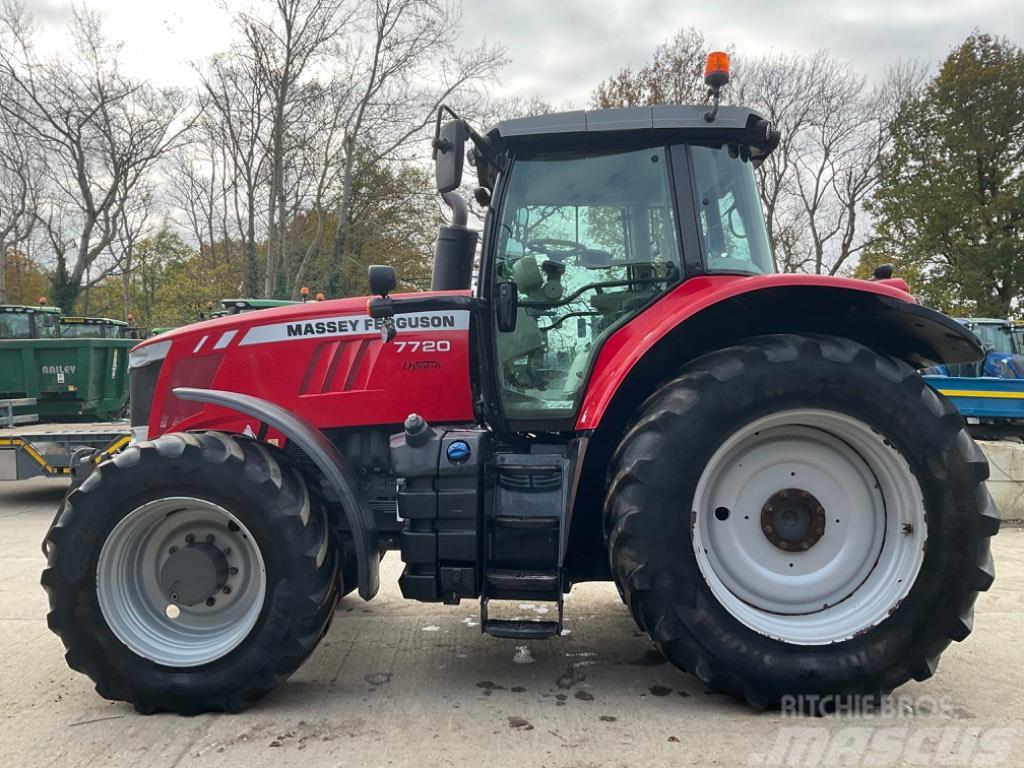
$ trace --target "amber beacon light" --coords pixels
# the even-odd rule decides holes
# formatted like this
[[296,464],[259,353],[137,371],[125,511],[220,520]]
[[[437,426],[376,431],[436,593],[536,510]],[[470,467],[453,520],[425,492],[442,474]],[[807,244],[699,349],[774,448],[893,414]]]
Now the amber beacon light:
[[718,90],[727,84],[729,80],[729,58],[727,53],[722,51],[712,51],[707,56],[704,71],[704,80],[708,87],[714,91]]
[[712,101],[712,109],[703,116],[707,122],[713,122],[718,114],[721,89],[729,82],[729,58],[727,53],[720,51],[713,51],[707,55],[704,72],[704,80],[708,88],[708,95]]

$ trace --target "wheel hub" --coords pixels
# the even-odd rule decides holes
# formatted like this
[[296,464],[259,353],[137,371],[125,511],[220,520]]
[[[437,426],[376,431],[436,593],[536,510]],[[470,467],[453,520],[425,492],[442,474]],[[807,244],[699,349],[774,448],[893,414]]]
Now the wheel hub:
[[775,412],[742,426],[729,436],[708,460],[695,489],[692,506],[694,556],[714,597],[738,620],[764,635],[796,644],[817,645],[843,641],[885,620],[905,597],[915,581],[923,559],[928,530],[921,490],[905,459],[889,440],[869,425],[843,413],[821,409],[796,409]]
[[100,551],[96,571],[96,590],[101,612],[112,633],[135,654],[168,667],[191,667],[209,663],[234,650],[249,634],[261,614],[267,591],[267,573],[259,546],[242,521],[226,509],[210,501],[193,497],[165,497],[143,504],[125,515],[109,534]]
[[815,496],[806,490],[791,488],[776,492],[766,501],[761,511],[761,528],[766,538],[775,546],[787,552],[807,551],[821,539],[825,532],[826,521],[824,508]]
[[161,569],[159,581],[162,592],[172,602],[180,605],[193,606],[206,601],[226,585],[229,573],[229,563],[223,552],[212,542],[195,542],[187,545],[171,554]]

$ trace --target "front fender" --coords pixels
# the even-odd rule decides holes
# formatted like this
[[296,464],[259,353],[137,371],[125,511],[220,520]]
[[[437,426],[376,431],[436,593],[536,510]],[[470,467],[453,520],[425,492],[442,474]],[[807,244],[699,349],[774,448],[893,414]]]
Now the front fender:
[[594,362],[576,424],[578,430],[596,429],[624,386],[642,394],[696,356],[753,336],[775,333],[806,333],[829,334],[850,338],[880,352],[896,356],[917,368],[943,363],[970,362],[984,357],[983,347],[971,331],[949,317],[916,303],[910,294],[885,281],[874,282],[829,276],[784,274],[749,277],[723,275],[696,277],[684,282],[612,334],[603,345]]
[[250,416],[280,432],[304,452],[320,470],[325,480],[337,492],[354,539],[358,573],[358,592],[363,599],[370,600],[379,590],[379,564],[377,535],[372,513],[356,491],[357,480],[345,456],[316,428],[303,419],[275,404],[252,396],[228,391],[188,388],[177,388],[172,391],[177,398],[222,406]]

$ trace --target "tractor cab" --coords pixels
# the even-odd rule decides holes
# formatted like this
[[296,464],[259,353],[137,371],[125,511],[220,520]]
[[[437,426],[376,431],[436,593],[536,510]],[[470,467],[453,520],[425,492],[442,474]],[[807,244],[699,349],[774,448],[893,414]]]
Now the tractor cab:
[[504,417],[525,426],[561,422],[574,416],[596,352],[610,335],[690,275],[718,273],[761,275],[775,272],[753,171],[778,140],[765,121],[749,109],[722,107],[711,127],[704,107],[659,106],[525,118],[500,123],[486,137],[498,154],[491,160],[477,152],[474,158],[480,183],[493,200],[484,236],[480,292],[492,304],[504,296],[516,309],[494,319],[493,362]]
[[47,339],[58,338],[60,334],[60,324],[61,308],[43,305],[37,306],[7,305],[0,305],[0,339]]
[[108,318],[90,317],[62,317],[60,323],[60,338],[133,338],[129,324],[123,321]]
[[228,315],[233,315],[265,309],[292,305],[299,302],[284,300],[246,298],[229,298],[220,300],[222,310],[211,314],[211,317],[218,317]]
[[976,362],[945,366],[945,374],[956,377],[987,377],[1013,379],[1024,378],[1024,329],[1004,319],[979,317],[969,317],[958,320],[976,335],[984,347],[986,353],[984,358]]
[[[764,276],[775,272],[754,171],[780,140],[766,119],[746,107],[655,106],[551,114],[504,121],[482,136],[459,118],[442,124],[440,112],[434,143],[437,187],[454,213],[452,225],[440,228],[431,287],[436,290],[468,290],[475,281],[478,302],[494,309],[479,325],[489,374],[479,382],[486,420],[502,429],[560,431],[572,429],[598,351],[609,337],[688,278],[703,275]],[[465,203],[456,191],[463,181],[463,154],[476,171],[476,200],[487,206],[478,275],[472,276],[478,235],[466,228]]]

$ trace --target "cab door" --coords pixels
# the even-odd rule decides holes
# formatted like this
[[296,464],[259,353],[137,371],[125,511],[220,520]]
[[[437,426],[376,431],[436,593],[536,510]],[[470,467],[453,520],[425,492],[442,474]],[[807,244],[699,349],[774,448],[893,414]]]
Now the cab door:
[[660,145],[585,151],[568,150],[516,156],[504,181],[499,212],[489,242],[494,257],[484,274],[484,293],[494,299],[501,283],[511,284],[519,303],[514,330],[499,330],[492,312],[489,321],[491,379],[503,427],[515,431],[558,431],[571,429],[597,351],[608,336],[681,279],[683,274],[671,159],[667,146]]

